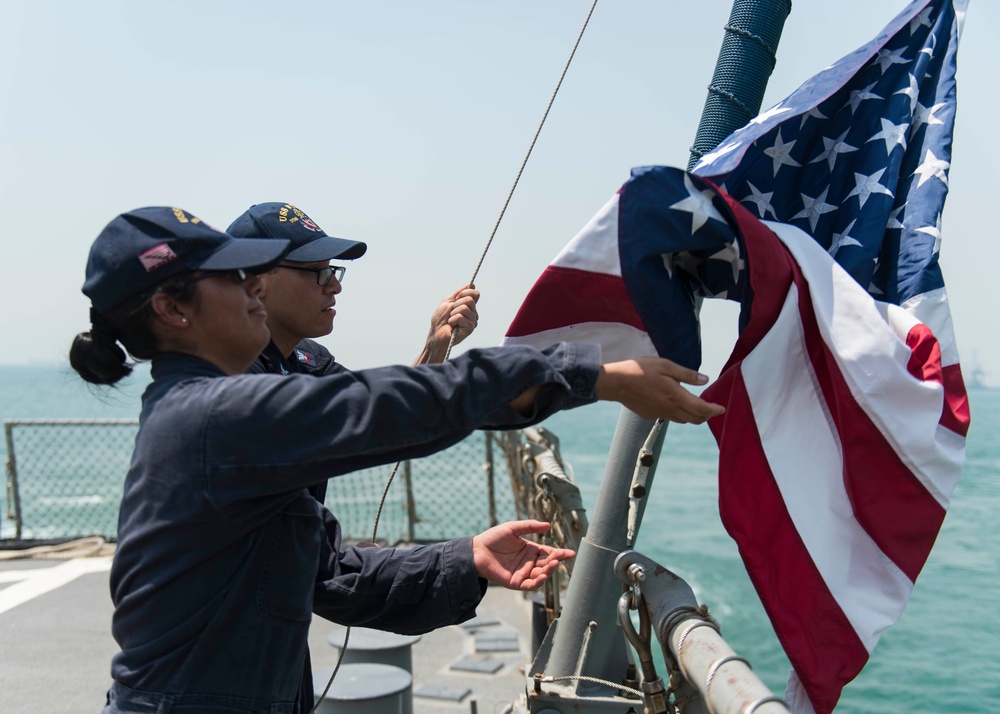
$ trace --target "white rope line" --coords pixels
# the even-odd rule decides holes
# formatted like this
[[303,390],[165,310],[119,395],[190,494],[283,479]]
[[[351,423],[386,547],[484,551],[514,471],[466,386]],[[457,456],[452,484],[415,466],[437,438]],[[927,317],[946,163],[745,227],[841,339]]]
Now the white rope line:
[[[467,285],[473,285],[517,186],[567,72],[597,4],[598,0],[593,0],[583,24],[574,43],[573,47],[560,75],[559,79],[546,107],[542,117],[516,175],[515,179],[507,195],[499,215]],[[390,488],[402,462],[398,460],[392,470],[383,491],[374,521],[371,542],[376,542],[379,521]],[[332,684],[347,646],[346,638],[339,660],[322,695],[310,714],[313,714]],[[452,330],[444,359],[448,360],[455,342],[456,332]],[[641,693],[634,690],[628,690],[637,694],[641,697]]]
[[[572,50],[565,64],[527,151],[505,200],[496,222],[476,265],[468,285],[473,285],[490,247],[538,138],[560,88],[597,4],[598,0],[593,0],[583,24],[574,43]],[[376,543],[377,529],[384,502],[401,462],[397,462],[388,479],[376,514],[371,541]],[[448,359],[454,345],[456,333],[453,329],[444,359]]]
[[550,98],[534,136],[519,169],[496,222],[470,280],[470,284],[474,283],[487,252],[491,245],[498,228],[520,179],[529,158],[571,63],[596,6],[598,0],[594,0],[588,12],[554,90]]
[[611,688],[617,689],[643,699],[644,695],[641,691],[630,687],[594,677],[579,675],[567,675],[565,676],[544,676],[539,680],[543,683],[574,680],[586,681],[605,685]]

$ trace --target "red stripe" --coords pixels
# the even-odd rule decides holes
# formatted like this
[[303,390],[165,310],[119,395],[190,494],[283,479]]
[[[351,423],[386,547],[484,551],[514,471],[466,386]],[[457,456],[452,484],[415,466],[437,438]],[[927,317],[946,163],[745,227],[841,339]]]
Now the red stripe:
[[[845,486],[857,520],[879,547],[911,580],[916,578],[939,531],[945,511],[902,462],[851,394],[832,354],[820,335],[804,276],[779,239],[737,203],[725,197],[743,227],[753,298],[749,323],[741,335],[722,377],[703,394],[704,398],[725,405],[728,413],[710,422],[720,446],[720,507],[725,525],[738,544],[746,566],[783,645],[818,714],[831,711],[843,686],[861,671],[868,653],[819,575],[786,510],[763,453],[739,365],[774,324],[792,281],[798,287],[800,312],[808,353],[832,422],[842,442]],[[807,448],[809,435],[803,435],[803,445]]]
[[764,453],[740,369],[729,369],[712,386],[711,400],[726,406],[726,414],[709,421],[720,447],[719,476],[720,513],[724,525],[737,544],[748,572],[785,652],[806,689],[816,714],[829,714],[837,703],[843,686],[857,675],[867,662],[868,653],[814,564],[789,515]]
[[[914,582],[922,568],[943,522],[945,510],[902,461],[868,415],[854,399],[830,349],[822,339],[810,298],[808,285],[797,264],[777,237],[742,206],[727,196],[727,201],[741,224],[747,248],[750,279],[755,294],[750,323],[737,344],[741,359],[755,344],[742,343],[747,332],[759,339],[771,327],[787,291],[788,277],[799,287],[799,309],[810,359],[825,400],[827,410],[839,436],[843,452],[845,486],[857,520],[885,554]],[[762,323],[753,327],[755,318]]]
[[793,270],[799,291],[799,310],[812,367],[823,394],[827,410],[839,435],[844,463],[844,482],[856,519],[883,552],[911,581],[915,581],[928,556],[943,522],[946,511],[903,462],[862,407],[856,402],[831,350],[822,338],[804,277],[795,265]]
[[962,372],[959,363],[943,367],[942,374],[946,403],[942,414],[941,425],[966,438],[969,429],[971,418],[970,406]]
[[550,265],[544,271],[530,291],[507,331],[507,337],[519,337],[588,322],[615,322],[622,323],[646,331],[627,293],[622,279],[618,276]]
[[943,385],[945,399],[939,424],[965,438],[969,429],[970,417],[968,399],[959,364],[942,367],[940,347],[937,339],[926,325],[920,324],[910,330],[906,338],[906,343],[912,354],[907,366],[909,372],[917,379],[934,382]]

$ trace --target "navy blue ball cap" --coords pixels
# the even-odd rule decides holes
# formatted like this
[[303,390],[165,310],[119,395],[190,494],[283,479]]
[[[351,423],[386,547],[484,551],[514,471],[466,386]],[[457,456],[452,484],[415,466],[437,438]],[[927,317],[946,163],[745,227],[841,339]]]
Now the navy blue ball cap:
[[322,261],[335,259],[350,260],[362,257],[367,249],[366,243],[329,236],[303,211],[289,203],[272,202],[255,205],[234,220],[227,230],[228,235],[241,238],[281,238],[291,242],[293,248],[284,258],[289,261],[304,262]]
[[167,207],[145,207],[119,215],[104,228],[92,245],[86,270],[86,279],[82,290],[99,312],[104,312],[132,298],[149,291],[175,275],[198,270],[220,271],[240,269],[258,273],[270,270],[289,250],[289,242],[285,240],[238,240],[212,227],[182,209]]

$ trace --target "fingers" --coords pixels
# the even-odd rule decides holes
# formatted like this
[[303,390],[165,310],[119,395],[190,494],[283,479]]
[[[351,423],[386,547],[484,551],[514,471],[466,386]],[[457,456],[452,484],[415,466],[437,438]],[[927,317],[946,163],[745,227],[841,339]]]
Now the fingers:
[[448,324],[455,329],[466,329],[469,333],[478,325],[478,313],[473,302],[462,302],[453,304],[448,317]]
[[538,534],[546,532],[551,527],[549,523],[536,520],[530,520],[514,521],[503,524],[513,535],[520,537],[531,534]]
[[675,407],[677,412],[671,420],[681,423],[692,423],[699,424],[724,413],[726,409],[720,405],[706,401],[682,389],[678,395],[678,399]]
[[672,378],[680,382],[700,386],[707,384],[710,378],[696,370],[684,367],[668,359],[658,357],[646,356],[634,359],[642,371],[652,371]]
[[447,302],[455,302],[467,299],[474,303],[478,302],[481,295],[480,291],[478,291],[472,285],[460,288],[448,296],[445,300]]
[[501,584],[511,589],[524,590],[535,590],[559,565],[561,561],[575,557],[575,552],[569,549],[542,545],[522,536],[541,534],[548,530],[549,524],[538,520],[525,520],[500,524],[472,538],[473,560],[477,573],[491,582]]
[[450,299],[450,307],[448,311],[447,324],[454,333],[454,340],[456,344],[473,333],[478,325],[478,315],[476,304],[480,296],[479,291],[470,287],[457,290],[446,302]]
[[726,411],[722,406],[708,402],[693,394],[683,387],[682,383],[700,385],[707,383],[708,379],[696,371],[682,367],[669,360],[656,357],[642,357],[637,359],[603,365],[595,390],[599,399],[617,401],[644,418],[661,418],[681,423],[701,423]]
[[546,548],[546,553],[536,557],[533,567],[528,575],[517,585],[517,589],[528,591],[537,589],[547,580],[549,575],[556,570],[562,561],[576,556],[575,552],[569,549],[555,548]]

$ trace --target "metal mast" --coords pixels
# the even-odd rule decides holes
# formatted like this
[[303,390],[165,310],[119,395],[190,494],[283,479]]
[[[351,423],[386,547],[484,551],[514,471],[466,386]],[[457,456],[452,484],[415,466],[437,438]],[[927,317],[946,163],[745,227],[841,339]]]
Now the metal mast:
[[[633,501],[631,520],[636,530],[640,523],[666,431],[665,424],[653,434],[654,423],[622,408],[595,506],[586,535],[580,546],[562,610],[541,645],[527,677],[529,684],[536,673],[567,680],[546,687],[552,694],[535,692],[529,699],[529,710],[540,713],[608,711],[609,698],[617,697],[618,689],[592,681],[596,679],[619,683],[636,677],[617,616],[617,605],[624,586],[615,575],[615,560],[619,553],[634,546],[628,535],[634,476],[642,469],[645,484],[637,508]],[[775,64],[775,53],[783,25],[791,9],[791,0],[735,0],[697,133],[688,168],[730,134],[753,118],[759,111],[768,79]]]

